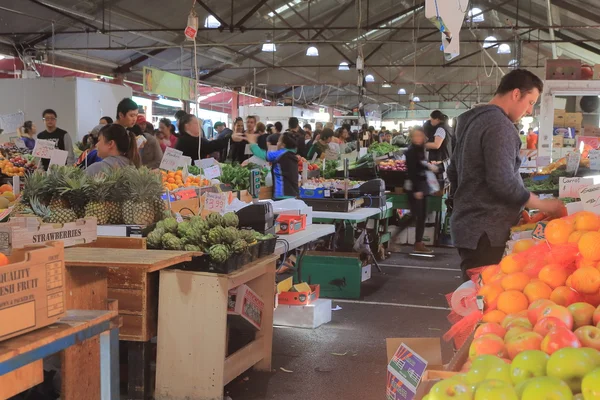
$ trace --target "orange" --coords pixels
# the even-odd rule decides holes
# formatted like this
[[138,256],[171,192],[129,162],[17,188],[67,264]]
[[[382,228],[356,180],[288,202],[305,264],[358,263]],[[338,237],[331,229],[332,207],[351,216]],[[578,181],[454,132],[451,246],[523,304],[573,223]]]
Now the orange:
[[592,267],[597,267],[598,263],[597,261],[593,260],[586,259],[582,258],[582,259],[577,260],[577,268]]
[[573,277],[572,273],[567,279],[565,283],[565,286],[572,288],[573,288],[572,281],[572,275]]
[[598,231],[600,228],[600,218],[595,214],[591,212],[587,211],[582,211],[574,214],[575,220],[575,229],[577,230],[594,231]]
[[555,288],[550,296],[550,300],[556,304],[565,307],[567,307],[572,304],[578,302],[583,301],[583,297],[581,295],[571,288],[566,286],[560,286]]
[[585,267],[576,270],[572,275],[571,280],[573,289],[582,294],[593,294],[597,293],[600,288],[600,271],[592,267]]
[[482,270],[481,274],[481,278],[482,278],[484,284],[490,283],[491,282],[491,278],[499,272],[500,272],[500,266],[498,265],[493,265],[486,267]]
[[527,297],[521,292],[516,290],[510,290],[503,292],[498,296],[497,303],[497,309],[505,313],[508,314],[516,313],[521,311],[526,310],[529,304]]
[[535,245],[535,241],[532,239],[522,239],[524,240],[520,240],[515,243],[513,249],[513,253],[517,254],[521,252],[525,251]]
[[539,280],[545,283],[553,289],[564,285],[569,275],[569,271],[565,268],[558,264],[549,264],[544,267],[540,271],[538,276]]
[[477,294],[484,297],[484,300],[487,306],[488,305],[494,302],[503,291],[501,285],[497,284],[489,284],[482,286],[479,290]]
[[177,170],[175,173],[175,175],[182,176],[182,170]]
[[595,261],[600,261],[600,232],[588,232],[583,235],[578,243],[578,248],[583,258],[588,259]]
[[545,283],[541,281],[537,280],[531,282],[527,284],[523,291],[527,298],[530,303],[532,303],[536,300],[541,299],[549,299],[552,292],[552,288],[551,288]]
[[3,193],[7,191],[12,191],[13,189],[13,187],[9,184],[4,184],[0,186],[0,193]]
[[551,221],[547,224],[545,228],[544,233],[546,239],[549,243],[554,245],[563,244],[567,243],[570,235],[575,230],[573,222],[569,220],[563,219],[556,219]]
[[569,243],[578,243],[581,238],[587,231],[579,230],[577,230],[575,231],[569,235],[568,242]]
[[499,310],[494,310],[486,312],[483,316],[482,321],[483,322],[492,322],[500,324],[504,319],[506,317],[506,313],[503,312]]
[[504,290],[516,290],[523,291],[524,289],[530,281],[530,277],[526,273],[522,272],[516,272],[506,275],[501,281],[501,285]]
[[171,177],[167,179],[167,182],[171,184],[175,182],[175,179]]
[[[0,253],[0,266],[3,266],[9,264],[9,261],[6,255],[2,253]],[[12,186],[11,189],[12,191]]]
[[515,255],[511,254],[512,255],[508,255],[501,260],[500,265],[501,269],[505,274],[509,274],[514,272],[518,272],[522,271],[525,265],[523,261],[516,259]]

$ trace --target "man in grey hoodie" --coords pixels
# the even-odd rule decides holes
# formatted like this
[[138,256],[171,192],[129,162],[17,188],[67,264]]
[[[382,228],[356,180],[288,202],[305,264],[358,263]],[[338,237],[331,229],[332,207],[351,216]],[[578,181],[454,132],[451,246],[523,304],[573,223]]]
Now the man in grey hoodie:
[[521,210],[525,207],[542,211],[549,214],[559,214],[563,206],[560,200],[541,200],[525,188],[519,173],[521,140],[515,125],[522,117],[531,113],[543,89],[543,82],[530,71],[516,69],[503,77],[494,97],[489,104],[474,108],[459,116],[455,135],[457,143],[448,172],[451,185],[451,197],[453,201],[453,211],[451,219],[451,229],[453,241],[459,252],[464,279],[468,280],[467,270],[496,263],[501,260],[511,227],[516,224]]

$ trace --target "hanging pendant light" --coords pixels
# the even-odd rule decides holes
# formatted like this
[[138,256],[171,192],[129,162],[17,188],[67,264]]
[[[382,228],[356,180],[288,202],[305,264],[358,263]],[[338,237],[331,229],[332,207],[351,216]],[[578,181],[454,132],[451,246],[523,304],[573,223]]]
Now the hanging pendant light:
[[313,46],[309,46],[306,53],[306,56],[315,57],[319,56],[319,52],[317,47]]
[[369,74],[365,76],[365,82],[370,83],[376,82],[375,81],[375,79],[373,75]]
[[398,91],[398,95],[406,95],[406,90],[404,88],[400,88]]
[[347,62],[341,62],[339,65],[338,70],[341,71],[348,71],[350,70],[349,65]]

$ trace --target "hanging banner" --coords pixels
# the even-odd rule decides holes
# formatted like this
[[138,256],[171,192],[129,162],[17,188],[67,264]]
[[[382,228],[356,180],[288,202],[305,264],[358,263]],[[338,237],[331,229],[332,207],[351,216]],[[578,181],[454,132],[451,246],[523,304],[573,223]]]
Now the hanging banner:
[[194,101],[195,93],[195,80],[172,73],[153,68],[145,67],[143,69],[143,84],[144,92],[147,93],[161,95],[187,101]]

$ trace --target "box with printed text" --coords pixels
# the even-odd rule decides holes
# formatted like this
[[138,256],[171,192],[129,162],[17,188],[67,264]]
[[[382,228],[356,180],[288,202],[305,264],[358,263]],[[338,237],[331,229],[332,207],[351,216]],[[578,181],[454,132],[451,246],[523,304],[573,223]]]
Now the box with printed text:
[[251,288],[243,284],[242,285],[229,291],[228,306],[227,312],[228,316],[232,317],[232,321],[241,320],[258,330],[262,329],[261,328],[264,306],[264,302]]

